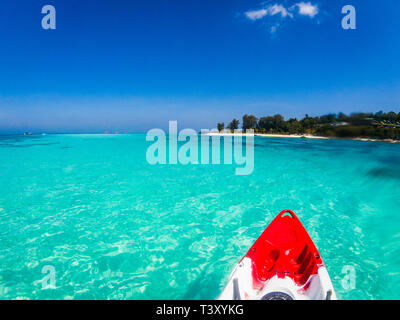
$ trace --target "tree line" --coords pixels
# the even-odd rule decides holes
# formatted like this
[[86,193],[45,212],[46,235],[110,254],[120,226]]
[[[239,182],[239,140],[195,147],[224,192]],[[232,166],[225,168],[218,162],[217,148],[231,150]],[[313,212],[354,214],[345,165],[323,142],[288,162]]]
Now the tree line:
[[[279,114],[257,118],[256,116],[245,114],[242,119],[242,130],[253,129],[255,133],[288,134],[305,134],[318,135],[330,137],[349,138],[359,137],[383,139],[391,139],[400,140],[400,113],[392,112],[385,113],[380,111],[375,113],[353,113],[349,115],[342,113],[319,116],[313,117],[306,114],[302,119],[292,118],[285,120],[283,116]],[[217,124],[217,128],[220,132],[227,129],[231,131],[239,129],[240,121],[235,118],[227,126],[222,122]]]

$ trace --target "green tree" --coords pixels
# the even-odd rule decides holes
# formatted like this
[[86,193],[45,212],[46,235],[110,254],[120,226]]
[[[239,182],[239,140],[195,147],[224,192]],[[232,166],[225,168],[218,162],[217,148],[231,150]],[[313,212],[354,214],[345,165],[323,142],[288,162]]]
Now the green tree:
[[327,114],[329,115],[324,115],[320,117],[318,123],[323,124],[330,124],[335,123],[337,119],[335,114]]
[[305,118],[303,118],[300,122],[302,126],[303,130],[303,132],[309,133],[313,133],[317,128],[318,126],[318,122],[319,118],[318,117],[314,118],[307,115],[309,114],[306,114]]
[[289,134],[297,134],[302,133],[302,127],[299,121],[295,118],[292,118],[287,121],[287,127]]
[[[322,115],[318,117],[311,117],[307,114],[300,121],[295,118],[291,118],[286,121],[282,115],[278,114],[271,116],[265,116],[258,119],[254,116],[245,114],[243,117],[243,129],[247,129],[254,128],[260,132],[265,133],[282,133],[297,134],[302,133],[317,134],[325,136],[348,138],[358,137],[362,137],[384,139],[393,139],[400,140],[400,113],[391,112],[385,113],[381,111],[376,113],[354,113],[347,115],[343,113]],[[239,121],[235,119],[227,126],[231,130],[236,130],[239,126]],[[218,130],[223,129],[223,123],[218,123]]]
[[246,114],[243,116],[242,127],[244,130],[251,129],[255,129],[257,126],[257,118],[253,115],[248,115]]
[[230,123],[229,122],[228,129],[229,129],[233,131],[233,130],[237,130],[239,127],[239,120],[238,120],[234,118]]
[[394,112],[389,112],[387,115],[387,119],[392,123],[396,122],[397,118],[397,114]]
[[348,121],[348,117],[343,113],[341,111],[338,115],[337,120],[340,122],[346,122]]
[[224,130],[225,126],[223,122],[222,123],[218,123],[217,126],[218,131],[220,132]]
[[276,132],[285,132],[286,130],[286,126],[283,115],[277,114],[273,116],[273,130]]
[[273,117],[269,116],[265,117],[261,117],[258,122],[258,128],[259,128],[261,132],[267,132],[271,130],[273,126]]

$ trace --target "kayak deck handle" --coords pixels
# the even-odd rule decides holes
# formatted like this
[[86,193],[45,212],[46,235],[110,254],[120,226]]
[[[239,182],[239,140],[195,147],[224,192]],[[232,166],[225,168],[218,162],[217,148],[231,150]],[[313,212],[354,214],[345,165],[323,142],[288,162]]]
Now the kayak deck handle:
[[278,216],[281,218],[286,217],[284,216],[289,216],[294,219],[297,219],[297,216],[293,213],[294,212],[288,209],[284,209],[286,210],[281,211]]

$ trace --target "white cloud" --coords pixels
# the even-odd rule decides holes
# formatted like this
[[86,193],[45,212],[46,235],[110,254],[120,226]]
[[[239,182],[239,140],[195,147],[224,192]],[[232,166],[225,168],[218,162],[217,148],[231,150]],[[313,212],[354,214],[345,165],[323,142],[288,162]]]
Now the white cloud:
[[294,16],[290,13],[289,13],[287,9],[281,5],[275,4],[270,6],[266,9],[268,10],[268,14],[272,16],[280,13],[282,17],[284,17],[288,16],[292,17]]
[[295,4],[299,9],[299,14],[304,15],[306,15],[312,18],[316,15],[318,14],[319,10],[317,5],[312,5],[311,2],[306,2],[308,3],[302,2]]
[[278,14],[279,14],[284,18],[288,16],[293,18],[293,14],[289,12],[286,8],[281,5],[277,4],[274,4],[259,10],[253,10],[245,12],[245,15],[251,20],[258,20],[263,18],[268,15],[270,16],[274,16]]
[[288,18],[286,17],[294,18],[295,15],[300,15],[307,16],[312,18],[319,13],[319,9],[317,4],[314,5],[310,2],[302,2],[295,3],[295,4],[287,8],[282,5],[277,3],[265,6],[261,9],[257,10],[252,10],[245,12],[245,16],[249,19],[253,21],[262,19],[267,16],[271,17],[275,16],[279,17],[279,14],[282,20],[273,19],[269,22],[271,34],[274,34],[280,26],[280,22],[282,22],[283,18]]
[[250,20],[257,20],[262,18],[269,13],[266,11],[268,10],[262,9],[258,10],[247,11],[245,14]]

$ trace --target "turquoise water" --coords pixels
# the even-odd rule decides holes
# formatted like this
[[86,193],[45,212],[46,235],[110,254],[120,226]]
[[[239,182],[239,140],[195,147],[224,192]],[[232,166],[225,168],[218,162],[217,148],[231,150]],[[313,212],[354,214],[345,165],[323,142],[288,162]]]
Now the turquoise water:
[[[215,299],[222,289],[232,268],[273,218],[283,209],[290,208],[299,216],[318,248],[327,266],[339,299],[400,299],[400,144],[331,140],[310,140],[283,138],[255,138],[255,169],[251,176],[235,176],[233,165],[149,165],[144,155],[149,144],[142,134],[131,135],[58,135],[36,136],[0,136],[0,298],[61,299]],[[41,280],[44,276],[42,267],[52,265],[56,272],[56,288],[43,290]],[[342,271],[344,265],[354,266],[356,273],[355,289],[345,290],[341,281],[345,275]]]

